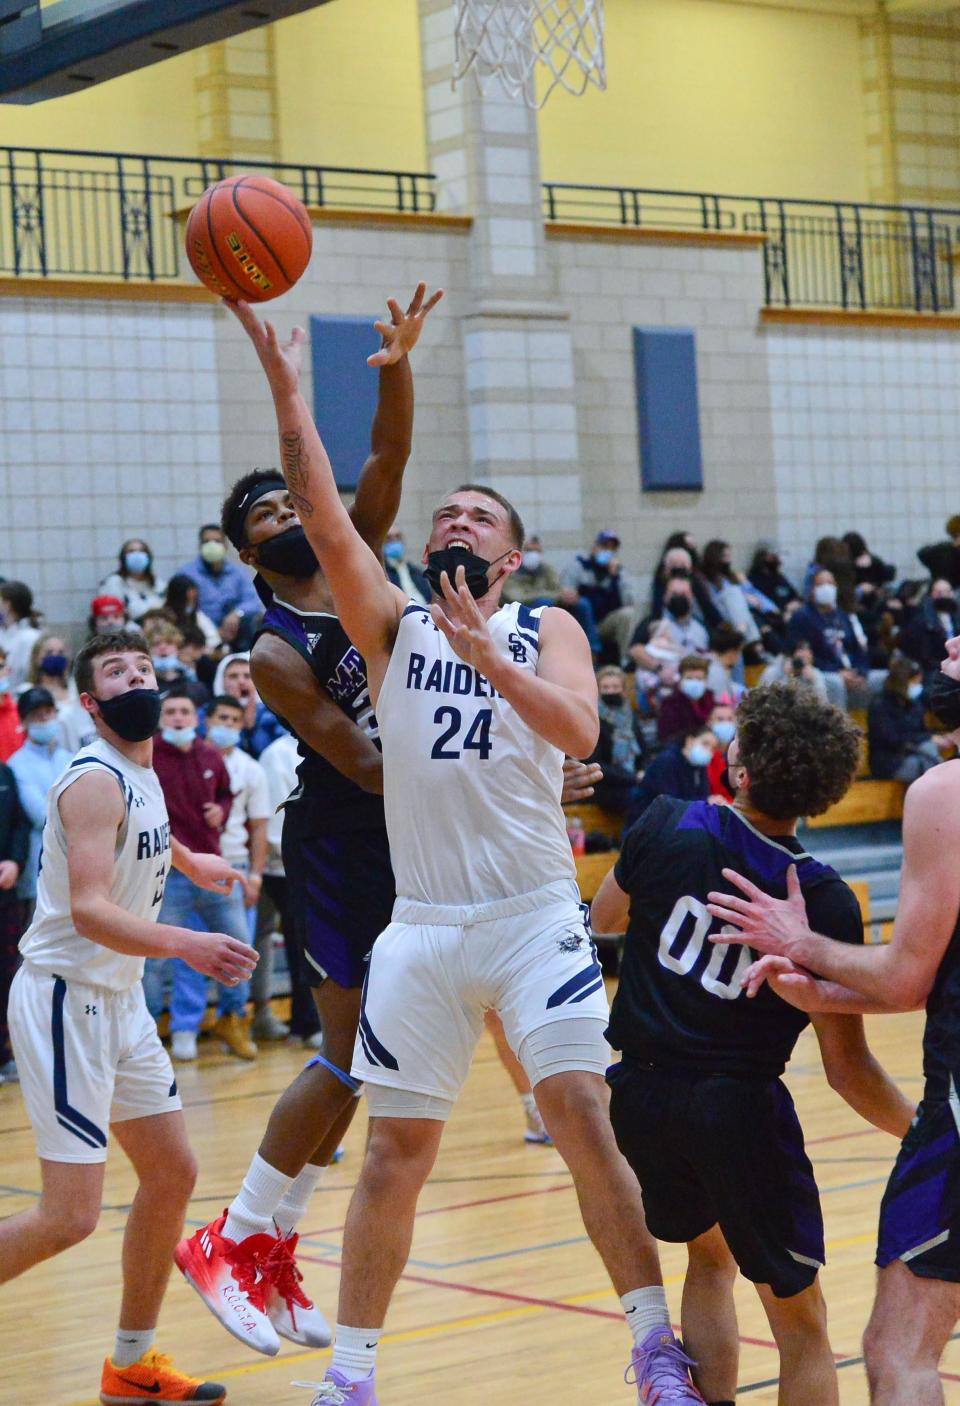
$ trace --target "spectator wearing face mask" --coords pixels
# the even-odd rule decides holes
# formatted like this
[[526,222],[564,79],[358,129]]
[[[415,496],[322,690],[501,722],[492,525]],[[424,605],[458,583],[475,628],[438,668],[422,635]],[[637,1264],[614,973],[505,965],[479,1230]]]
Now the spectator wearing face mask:
[[760,677],[759,686],[766,686],[777,683],[792,682],[798,686],[810,688],[817,696],[820,702],[829,702],[826,683],[823,674],[813,665],[813,654],[808,641],[801,639],[797,639],[791,650],[781,655],[766,667]]
[[31,651],[40,633],[37,614],[34,610],[33,595],[29,587],[24,583],[16,581],[5,581],[0,586],[0,616],[2,623],[0,630],[0,644],[5,650],[13,689],[18,690],[26,681]]
[[690,655],[680,660],[678,681],[671,692],[661,700],[657,730],[658,740],[662,743],[669,742],[693,728],[703,728],[715,704],[714,696],[707,686],[708,661],[704,656]]
[[800,602],[799,593],[782,572],[782,561],[779,551],[773,543],[763,542],[758,545],[748,572],[748,579],[751,584],[776,606],[782,616],[793,602]]
[[183,574],[175,574],[168,583],[163,604],[182,633],[192,630],[200,631],[205,649],[214,650],[220,645],[220,635],[212,620],[198,608],[199,589],[192,578]]
[[922,671],[917,663],[903,656],[892,659],[887,679],[882,690],[871,702],[868,715],[869,758],[872,775],[879,779],[893,779],[910,784],[943,759],[942,752],[952,746],[949,736],[931,735],[925,720]]
[[517,602],[531,607],[556,604],[561,588],[559,573],[544,558],[543,543],[539,535],[535,534],[527,538],[524,544],[520,569],[505,579],[503,599],[507,602]]
[[626,693],[626,680],[623,670],[617,666],[605,666],[597,672],[599,699],[600,734],[597,748],[590,760],[600,764],[604,773],[595,788],[596,804],[617,814],[625,811],[631,791],[637,783],[638,773],[644,762],[645,746],[639,717],[635,712]]
[[707,769],[709,788],[709,800],[724,803],[733,801],[733,794],[728,784],[727,771],[727,750],[735,735],[736,729],[736,708],[731,696],[725,694],[718,696],[708,719],[709,726],[716,740],[716,747]]
[[707,543],[703,553],[702,572],[709,586],[714,605],[721,618],[743,635],[744,647],[751,662],[755,661],[763,654],[758,648],[760,641],[760,633],[738,575],[732,567],[732,551],[729,543],[715,538]]
[[[172,835],[194,853],[221,854],[220,836],[229,819],[233,799],[229,772],[219,750],[197,736],[198,712],[190,696],[183,692],[170,692],[163,700],[160,717],[161,732],[154,740],[153,763],[166,800]],[[197,1035],[207,1004],[207,978],[178,958],[147,959],[144,975],[144,992],[150,1013],[158,1017],[163,1004],[163,990],[168,970],[172,977],[170,1008],[171,1047],[174,1058],[188,1061],[197,1058]],[[237,885],[228,895],[202,888],[174,867],[167,874],[159,917],[160,922],[201,931],[223,932],[244,943],[251,944],[243,893]],[[245,980],[234,986],[218,984],[219,1016],[214,1030],[232,1052],[243,1059],[256,1059],[257,1048],[250,1036],[246,1007],[250,983]]]
[[693,588],[689,577],[680,570],[674,572],[669,580],[660,618],[649,617],[638,624],[630,643],[630,655],[637,667],[655,674],[667,673],[668,679],[673,671],[666,666],[687,654],[708,651],[709,636],[703,624],[693,616]]
[[88,627],[91,634],[105,634],[125,629],[128,624],[124,609],[123,601],[117,595],[99,594],[91,600]]
[[960,634],[960,614],[954,589],[946,579],[941,577],[933,581],[913,616],[902,628],[899,639],[900,646],[905,654],[916,661],[922,670],[926,688],[939,675],[941,662],[945,655],[946,640]]
[[620,545],[619,537],[611,531],[604,530],[599,533],[590,554],[577,556],[573,564],[563,573],[561,594],[557,604],[569,609],[568,592],[575,591],[580,602],[589,609],[592,628],[584,628],[596,657],[605,654],[617,663],[626,655],[634,626],[633,611],[634,596],[633,585],[622,570],[618,554]]
[[252,638],[256,623],[262,613],[262,606],[249,573],[237,563],[227,560],[224,534],[217,524],[206,524],[199,530],[199,554],[179,569],[179,573],[190,577],[198,587],[198,607],[215,625],[224,641],[231,642],[247,637]]
[[388,534],[383,547],[384,562],[388,579],[409,597],[424,604],[428,603],[431,597],[430,589],[422,570],[407,560],[407,553],[404,535],[400,530],[394,529]]
[[744,641],[742,633],[726,621],[717,625],[710,633],[710,653],[706,656],[708,661],[707,688],[717,699],[721,695],[730,695],[737,703],[744,690],[742,679],[742,660]]
[[76,699],[77,695],[70,677],[71,660],[67,644],[61,635],[46,633],[39,636],[31,652],[27,683],[31,687],[42,687],[48,690],[53,697],[59,714],[67,704]]
[[716,740],[712,731],[703,724],[685,732],[662,750],[650,763],[631,795],[627,813],[625,831],[642,815],[658,796],[664,795],[687,801],[708,799],[710,793],[708,769],[716,747]]
[[791,645],[801,639],[809,642],[815,665],[823,675],[830,702],[842,708],[865,706],[868,700],[867,681],[869,663],[866,648],[859,637],[847,612],[838,607],[836,582],[831,571],[821,568],[813,576],[809,602],[791,617],[787,639]]
[[9,764],[15,775],[20,801],[31,823],[31,839],[28,860],[21,873],[17,890],[18,897],[28,906],[28,918],[35,903],[41,851],[41,837],[46,818],[47,793],[54,782],[71,762],[71,755],[59,743],[60,732],[55,701],[47,688],[30,688],[19,696],[17,706],[22,727],[26,735],[24,743],[10,758]]
[[120,549],[118,565],[115,571],[106,576],[100,584],[99,593],[121,599],[126,618],[131,621],[139,622],[146,610],[162,605],[167,582],[153,574],[153,553],[146,542],[139,538],[133,538],[125,542]]
[[24,735],[21,725],[15,697],[10,684],[10,674],[5,651],[0,647],[0,761],[6,762],[23,743]]
[[228,695],[238,700],[243,706],[243,722],[240,746],[252,756],[257,759],[269,744],[285,733],[284,725],[259,697],[251,676],[248,653],[228,654],[219,662],[212,691],[215,696]]

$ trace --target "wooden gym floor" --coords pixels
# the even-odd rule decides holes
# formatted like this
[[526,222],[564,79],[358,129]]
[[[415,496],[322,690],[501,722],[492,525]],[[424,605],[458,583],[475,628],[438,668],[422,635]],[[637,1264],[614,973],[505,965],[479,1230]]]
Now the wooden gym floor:
[[[630,1344],[616,1301],[579,1220],[569,1177],[555,1150],[523,1145],[520,1106],[485,1034],[468,1084],[421,1202],[411,1261],[397,1292],[380,1356],[380,1398],[385,1406],[410,1406],[428,1399],[454,1406],[522,1400],[530,1406],[580,1399],[602,1406],[636,1402],[635,1391],[621,1382]],[[18,1406],[95,1406],[101,1362],[112,1342],[119,1297],[120,1236],[134,1181],[122,1155],[112,1143],[100,1227],[89,1241],[0,1289],[0,1401]],[[874,1240],[878,1202],[897,1147],[893,1139],[866,1126],[826,1085],[812,1033],[800,1040],[789,1076],[822,1190],[829,1262],[823,1278],[844,1406],[867,1406],[859,1339],[872,1301]],[[302,1051],[268,1046],[254,1067],[206,1050],[197,1066],[177,1068],[201,1173],[190,1213],[194,1226],[214,1217],[235,1193],[275,1098],[303,1063]],[[175,1271],[164,1308],[158,1345],[187,1370],[226,1382],[233,1406],[308,1406],[311,1395],[290,1381],[321,1378],[330,1352],[307,1353],[285,1343],[275,1360],[253,1355],[225,1333]],[[365,1118],[361,1111],[346,1141],[346,1157],[328,1175],[303,1226],[301,1263],[310,1292],[331,1318],[335,1313],[341,1228],[361,1155]],[[28,1207],[39,1186],[32,1139],[17,1086],[2,1086],[0,1098],[0,1215]],[[742,1349],[739,1398],[753,1406],[775,1406],[777,1355],[751,1285],[737,1283]],[[870,1043],[908,1093],[919,1098],[921,1015],[869,1019]],[[960,1333],[942,1362],[947,1402],[960,1406]],[[668,1245],[662,1257],[671,1305],[677,1315],[684,1252]]]

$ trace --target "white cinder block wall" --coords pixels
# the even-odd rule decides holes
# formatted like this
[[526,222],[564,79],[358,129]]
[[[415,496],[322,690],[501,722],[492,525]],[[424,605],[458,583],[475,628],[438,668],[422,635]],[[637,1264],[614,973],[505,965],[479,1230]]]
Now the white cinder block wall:
[[[316,227],[312,265],[298,286],[271,309],[283,331],[315,313],[379,316],[388,293],[406,299],[420,276],[447,289],[416,352],[417,431],[400,520],[414,542],[423,541],[436,498],[469,472],[468,389],[491,377],[517,389],[575,390],[575,415],[546,427],[564,443],[577,436],[577,468],[546,498],[541,476],[500,483],[528,503],[529,528],[542,531],[559,559],[602,526],[614,525],[622,536],[624,562],[645,578],[667,533],[689,525],[703,541],[714,535],[730,539],[743,565],[761,536],[777,536],[790,567],[798,576],[818,536],[855,527],[905,575],[917,572],[916,547],[941,535],[944,519],[960,508],[960,339],[956,332],[760,326],[761,254],[755,249],[550,238],[547,247],[558,307],[569,311],[574,360],[553,358],[547,344],[513,346],[511,328],[466,336],[469,234],[460,230],[330,224]],[[97,583],[112,568],[122,539],[142,533],[153,546],[159,571],[166,576],[194,552],[197,524],[216,517],[225,486],[250,466],[277,462],[271,407],[259,366],[230,315],[218,307],[5,298],[0,309],[0,574],[29,581],[50,622],[80,626]],[[693,327],[696,331],[705,488],[700,494],[642,494],[640,488],[631,333],[634,324]],[[525,427],[489,423],[474,429],[522,443]]]

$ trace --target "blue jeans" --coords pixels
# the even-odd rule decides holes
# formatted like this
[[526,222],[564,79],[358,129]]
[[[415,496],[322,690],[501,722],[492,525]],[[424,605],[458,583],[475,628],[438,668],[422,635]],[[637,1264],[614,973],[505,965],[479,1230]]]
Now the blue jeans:
[[[198,887],[178,870],[171,870],[167,879],[159,917],[160,922],[200,932],[223,932],[250,946],[251,942],[242,886],[236,883],[228,896]],[[206,1007],[208,978],[177,958],[147,959],[143,981],[148,1008],[156,1018],[164,1006],[164,986],[168,979],[173,982],[170,1002],[170,1030],[198,1031]],[[218,985],[220,1013],[244,1013],[249,995],[249,981],[244,981],[235,986]]]

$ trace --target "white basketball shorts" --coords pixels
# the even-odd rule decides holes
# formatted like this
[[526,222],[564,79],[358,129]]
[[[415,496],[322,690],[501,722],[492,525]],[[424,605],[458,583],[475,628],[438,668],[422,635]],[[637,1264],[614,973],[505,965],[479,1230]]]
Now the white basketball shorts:
[[38,1156],[55,1162],[92,1163],[105,1162],[109,1124],[178,1110],[181,1104],[172,1067],[145,1003],[141,982],[120,993],[37,971],[26,961],[13,979],[7,1018],[25,1105],[34,1130]]
[[609,1015],[602,975],[575,883],[563,880],[527,894],[476,906],[446,907],[397,898],[393,920],[374,944],[364,989],[352,1074],[366,1083],[418,1093],[453,1103],[467,1077],[487,1008],[499,1012],[510,1046],[522,1061],[526,1039],[553,1022],[575,1020],[583,1033],[567,1068],[604,1071],[609,1055],[603,1035]]

